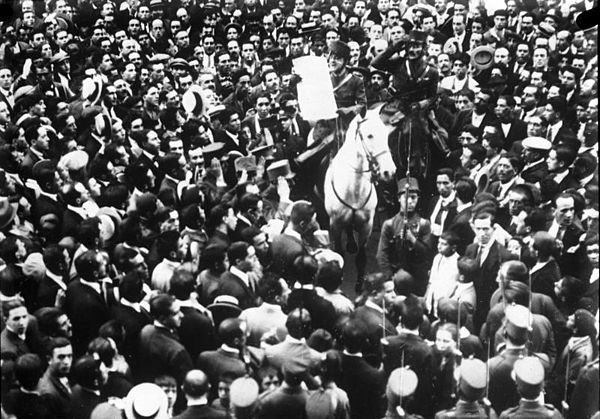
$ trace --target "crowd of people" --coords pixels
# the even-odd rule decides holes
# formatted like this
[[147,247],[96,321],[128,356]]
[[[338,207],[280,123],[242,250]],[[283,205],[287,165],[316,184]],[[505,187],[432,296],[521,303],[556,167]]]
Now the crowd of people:
[[[19,0],[0,26],[0,265],[2,418],[31,419],[302,418],[595,418],[599,416],[598,322],[599,245],[597,31],[578,28],[575,18],[596,1],[546,0],[337,0],[205,0]],[[377,104],[390,131],[388,145],[397,169],[394,182],[377,184],[378,208],[366,275],[357,279],[344,263],[351,259],[332,246],[321,186],[327,162],[340,146],[349,123]],[[294,71],[293,60],[308,54],[328,61],[338,116],[335,120],[306,121],[298,101],[302,80]]]

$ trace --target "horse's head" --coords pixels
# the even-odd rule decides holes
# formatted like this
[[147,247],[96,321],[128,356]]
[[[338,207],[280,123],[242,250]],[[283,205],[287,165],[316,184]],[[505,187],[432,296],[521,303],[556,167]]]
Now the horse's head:
[[[386,181],[391,181],[394,177],[396,170],[396,166],[392,158],[388,143],[388,137],[390,132],[393,127],[385,125],[379,115],[379,109],[368,110],[364,117],[358,116],[355,120],[357,124],[358,134],[357,140],[361,142],[370,165],[370,169],[382,180]],[[347,132],[352,135],[351,127]]]

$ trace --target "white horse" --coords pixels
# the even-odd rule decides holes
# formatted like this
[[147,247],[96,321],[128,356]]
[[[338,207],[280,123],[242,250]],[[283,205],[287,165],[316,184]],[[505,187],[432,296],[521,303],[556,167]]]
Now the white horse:
[[345,230],[347,234],[347,251],[351,253],[357,252],[356,263],[358,278],[357,288],[361,285],[365,273],[367,260],[366,251],[367,241],[372,231],[374,217],[378,201],[377,194],[374,183],[380,178],[387,181],[393,179],[396,169],[388,145],[388,136],[393,127],[385,124],[380,117],[381,105],[363,115],[357,115],[351,122],[347,130],[344,143],[332,161],[326,173],[324,187],[324,198],[325,208],[330,218],[330,227],[331,239],[336,251],[343,255],[342,242],[342,235]]

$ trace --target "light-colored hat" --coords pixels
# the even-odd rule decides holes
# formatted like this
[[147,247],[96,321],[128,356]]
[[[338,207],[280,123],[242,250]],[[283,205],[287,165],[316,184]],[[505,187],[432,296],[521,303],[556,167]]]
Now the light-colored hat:
[[522,146],[526,148],[540,150],[545,151],[549,151],[552,146],[551,142],[546,139],[542,137],[528,137],[522,141]]
[[471,53],[471,63],[473,67],[479,70],[484,70],[490,67],[493,63],[495,50],[491,46],[484,45],[474,48]]
[[124,411],[127,419],[166,419],[169,417],[168,412],[168,402],[167,395],[158,385],[150,383],[142,383],[132,388],[126,397]]

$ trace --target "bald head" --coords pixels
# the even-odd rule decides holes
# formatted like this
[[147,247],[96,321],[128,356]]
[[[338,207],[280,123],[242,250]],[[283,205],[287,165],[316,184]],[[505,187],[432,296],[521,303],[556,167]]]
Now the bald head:
[[186,374],[183,385],[183,390],[185,394],[188,399],[197,399],[207,394],[210,386],[209,385],[208,377],[206,375],[203,371],[197,369],[191,370]]

